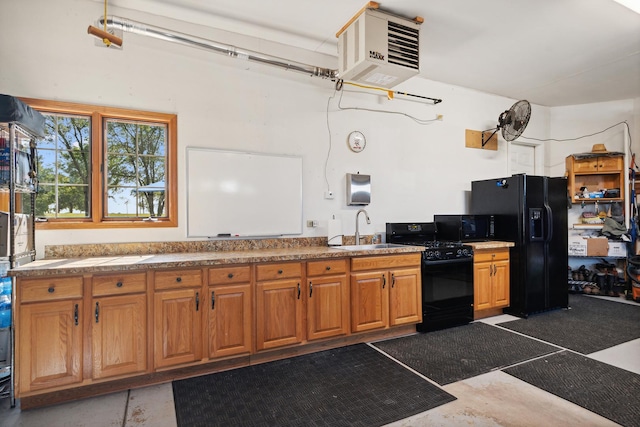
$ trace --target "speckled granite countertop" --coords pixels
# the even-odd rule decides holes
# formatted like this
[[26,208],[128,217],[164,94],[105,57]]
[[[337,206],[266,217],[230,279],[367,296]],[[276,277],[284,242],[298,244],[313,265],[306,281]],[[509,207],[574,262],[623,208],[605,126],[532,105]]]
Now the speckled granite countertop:
[[464,243],[471,246],[472,246],[474,250],[499,249],[513,247],[516,245],[512,242],[498,241],[484,241],[482,242],[476,242]]
[[377,249],[358,249],[348,250],[338,247],[316,246],[289,248],[267,248],[263,249],[175,253],[136,255],[132,254],[69,258],[55,258],[38,260],[9,271],[10,275],[18,277],[44,276],[49,275],[89,274],[98,272],[140,270],[149,269],[193,267],[213,266],[262,262],[295,261],[376,255],[411,253],[421,252],[424,248],[417,246],[407,246]]

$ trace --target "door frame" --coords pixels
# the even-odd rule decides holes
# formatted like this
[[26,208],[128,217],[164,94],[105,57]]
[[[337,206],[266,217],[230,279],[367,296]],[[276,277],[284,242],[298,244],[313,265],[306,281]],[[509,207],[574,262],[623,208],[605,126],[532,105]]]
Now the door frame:
[[534,149],[534,175],[548,175],[545,170],[544,161],[544,145],[542,141],[519,141],[512,141],[507,144],[507,165],[508,175],[512,175],[513,173],[511,166],[511,144],[522,146],[533,147]]

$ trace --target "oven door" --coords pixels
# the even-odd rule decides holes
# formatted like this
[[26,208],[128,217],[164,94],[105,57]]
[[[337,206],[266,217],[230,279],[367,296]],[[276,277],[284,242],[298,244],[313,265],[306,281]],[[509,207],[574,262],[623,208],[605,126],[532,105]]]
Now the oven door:
[[422,270],[423,318],[423,322],[416,327],[418,331],[425,332],[465,324],[473,321],[473,257],[459,259],[435,261],[423,261]]

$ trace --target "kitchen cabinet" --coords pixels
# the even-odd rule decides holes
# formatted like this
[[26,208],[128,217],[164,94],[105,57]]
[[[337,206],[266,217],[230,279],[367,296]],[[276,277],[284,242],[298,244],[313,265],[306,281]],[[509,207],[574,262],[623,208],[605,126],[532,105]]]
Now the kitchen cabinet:
[[297,262],[289,263],[261,264],[256,266],[256,349],[260,351],[288,345],[299,344],[304,340],[303,312],[303,305],[302,294],[306,292],[302,277],[302,263]]
[[19,305],[17,309],[16,335],[18,342],[16,349],[16,395],[24,395],[39,390],[82,382],[83,374],[83,328],[85,324],[83,317],[83,280],[81,276],[38,279],[22,279],[17,289]]
[[307,340],[313,340],[349,334],[349,315],[350,311],[349,298],[349,290],[346,273],[347,259],[334,260],[311,261],[307,263],[307,279],[308,283],[307,302]]
[[390,307],[389,311],[390,321],[390,326],[419,323],[422,319],[422,304],[421,287],[420,283],[421,279],[421,272],[420,268],[408,268],[406,269],[397,269],[389,271],[391,286],[389,290],[390,296],[389,301]]
[[[100,271],[69,275],[26,275],[17,277],[16,315],[16,392],[25,408],[54,403],[104,392],[105,388],[115,391],[130,388],[132,380],[141,385],[170,380],[178,376],[212,372],[286,357],[305,352],[365,341],[371,337],[390,337],[411,332],[412,324],[420,322],[420,253],[392,255],[311,259],[193,267]],[[357,336],[352,331],[372,331]]]
[[351,332],[358,332],[410,323],[418,323],[422,320],[421,296],[420,254],[408,254],[404,255],[391,255],[353,258],[351,262]]
[[202,285],[202,269],[178,269],[155,272],[154,277],[154,362],[155,368],[160,368],[197,361],[202,358],[202,297],[201,293]]
[[503,308],[509,306],[509,248],[498,249],[476,250],[474,254],[474,313],[486,310]]
[[252,327],[253,319],[252,312],[251,265],[241,265],[232,267],[210,268],[208,274],[209,293],[208,328],[208,358],[215,358],[250,353],[252,349]]
[[[623,202],[625,195],[625,187],[624,182],[626,170],[624,166],[624,154],[604,156],[585,154],[583,155],[571,155],[567,157],[565,161],[566,165],[568,190],[572,203],[595,202],[595,201],[607,203],[614,202]],[[583,198],[581,188],[587,187],[589,192],[595,192],[604,189],[619,189],[619,196],[610,198]]]
[[92,331],[93,378],[103,378],[147,371],[147,314],[146,273],[130,273],[128,274],[117,274],[97,275],[92,278],[92,302],[91,306],[93,310]]

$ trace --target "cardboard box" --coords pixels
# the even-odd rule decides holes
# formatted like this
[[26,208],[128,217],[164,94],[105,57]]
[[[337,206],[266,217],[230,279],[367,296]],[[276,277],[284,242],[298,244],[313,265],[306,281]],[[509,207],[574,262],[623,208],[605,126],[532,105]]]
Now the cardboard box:
[[612,257],[617,257],[626,258],[627,254],[627,242],[619,241],[609,241],[608,253],[607,256]]
[[608,256],[609,244],[609,240],[605,237],[598,237],[596,238],[591,238],[585,239],[587,242],[587,256]]
[[[15,214],[15,219],[14,223],[15,231],[15,253],[23,253],[31,250],[30,233],[30,225],[29,216],[25,214]],[[9,213],[5,212],[0,212],[0,257],[9,256],[10,241],[9,224]]]

